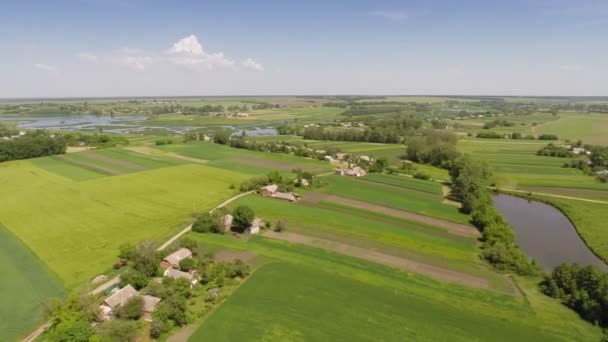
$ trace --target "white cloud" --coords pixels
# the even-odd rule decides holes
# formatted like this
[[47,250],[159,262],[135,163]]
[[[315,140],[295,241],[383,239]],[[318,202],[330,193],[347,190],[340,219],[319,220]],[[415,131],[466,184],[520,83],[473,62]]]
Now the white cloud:
[[190,35],[190,36],[183,38],[177,42],[168,50],[165,52],[170,56],[169,61],[177,65],[180,65],[188,67],[198,71],[211,70],[218,68],[235,68],[235,64],[234,60],[228,59],[223,52],[209,53],[205,51],[195,35]]
[[81,53],[80,52],[77,56],[80,60],[93,63],[99,63],[99,57],[96,55],[91,53],[85,52]]
[[577,64],[565,64],[559,66],[559,69],[565,71],[579,71],[583,69],[583,68],[581,65]]
[[263,71],[264,69],[263,65],[262,65],[251,58],[246,58],[248,59],[243,60],[240,64],[242,67],[252,69],[252,70]]
[[153,61],[152,57],[148,56],[123,56],[118,59],[119,64],[130,68],[136,71],[144,71],[147,66],[151,65]]
[[408,18],[408,14],[402,11],[392,11],[378,10],[376,11],[369,12],[370,15],[387,19],[393,21],[401,21]]
[[46,72],[50,74],[55,74],[53,75],[59,74],[59,70],[58,68],[47,64],[41,63],[37,63],[33,66],[37,69]]

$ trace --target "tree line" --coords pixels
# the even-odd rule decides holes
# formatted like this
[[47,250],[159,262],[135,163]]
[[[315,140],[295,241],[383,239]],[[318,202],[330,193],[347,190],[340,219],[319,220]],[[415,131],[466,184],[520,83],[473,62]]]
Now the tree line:
[[63,136],[50,136],[47,132],[38,130],[39,131],[30,132],[14,140],[0,141],[0,162],[12,160],[26,159],[65,153],[67,147],[67,143]]

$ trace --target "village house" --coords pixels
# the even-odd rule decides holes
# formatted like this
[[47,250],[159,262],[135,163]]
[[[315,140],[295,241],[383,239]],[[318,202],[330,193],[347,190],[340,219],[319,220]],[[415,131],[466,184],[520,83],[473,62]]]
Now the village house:
[[245,233],[250,235],[259,234],[261,226],[264,224],[260,218],[255,218],[252,223],[251,226],[245,229]]
[[161,300],[160,298],[148,295],[144,295],[143,298],[142,319],[151,322],[152,320],[152,313],[157,305]]
[[260,195],[267,197],[269,197],[275,194],[278,190],[278,186],[274,184],[273,184],[262,187],[260,190]]
[[361,177],[366,175],[366,171],[360,167],[356,166],[356,167],[351,168],[346,171],[346,175],[353,177]]
[[192,257],[192,252],[188,249],[186,248],[182,248],[164,258],[162,262],[161,261],[161,266],[164,268],[179,268],[179,264],[182,260]]
[[344,160],[345,156],[346,158],[346,153],[336,153],[336,159],[341,161]]
[[120,289],[115,292],[110,296],[104,300],[100,306],[102,317],[102,319],[107,320],[111,319],[113,316],[113,310],[122,305],[126,303],[132,298],[139,295],[138,291],[130,285],[127,285],[121,289]]
[[576,155],[585,154],[586,152],[587,151],[583,148],[575,147],[576,148],[572,148],[572,152]]
[[334,160],[331,156],[327,155],[324,157],[324,160],[330,163],[334,161],[332,160]]
[[184,272],[178,269],[173,268],[169,268],[167,269],[166,269],[163,275],[166,277],[174,279],[184,279],[188,280],[191,284],[192,286],[196,284],[198,281],[194,275],[193,273],[188,272]]
[[360,155],[359,159],[369,163],[371,160],[371,158],[369,156],[365,155],[361,156]]
[[345,173],[346,172],[342,169],[338,169],[340,168],[336,169],[335,170],[335,174],[341,176],[343,176]]
[[606,170],[603,170],[595,172],[595,174],[599,176],[600,175],[608,175],[608,170],[604,169]]

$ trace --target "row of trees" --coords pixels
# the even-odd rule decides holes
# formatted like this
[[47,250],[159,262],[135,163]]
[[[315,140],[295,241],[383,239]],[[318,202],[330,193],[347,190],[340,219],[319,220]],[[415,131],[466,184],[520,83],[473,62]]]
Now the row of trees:
[[380,143],[392,143],[397,144],[402,142],[402,137],[400,136],[400,132],[395,129],[380,127],[371,128],[367,127],[360,129],[345,129],[329,127],[309,127],[304,130],[302,135],[304,139],[313,140],[349,141],[369,142]]
[[516,244],[513,231],[495,208],[492,201],[491,194],[488,188],[492,181],[492,173],[485,162],[475,160],[467,154],[456,160],[450,171],[452,183],[452,194],[460,200],[462,204],[461,211],[472,216],[472,222],[482,233],[483,244],[482,249],[482,257],[496,268],[500,270],[516,272],[521,275],[531,275],[537,272],[537,265],[527,257]]
[[428,130],[424,130],[421,135],[414,136],[407,139],[407,145],[406,154],[408,159],[415,162],[431,165],[447,169],[451,168],[454,160],[460,156],[460,152],[456,150],[457,137],[454,133],[446,131]]
[[0,162],[12,160],[33,158],[45,156],[65,153],[67,146],[65,139],[61,136],[52,136],[43,131],[34,131],[13,140],[0,141]]
[[562,158],[575,157],[574,153],[561,146],[557,146],[552,143],[549,143],[549,144],[543,147],[536,152],[536,155],[543,156],[559,157]]
[[596,266],[582,266],[575,264],[570,264],[564,263],[555,268],[550,275],[546,275],[544,280],[540,286],[541,291],[547,295],[559,299],[567,306],[575,311],[583,318],[593,323],[604,327],[608,327],[608,274],[604,273]]
[[19,132],[16,128],[9,126],[1,124],[0,125],[0,137],[8,137],[15,136],[19,134]]

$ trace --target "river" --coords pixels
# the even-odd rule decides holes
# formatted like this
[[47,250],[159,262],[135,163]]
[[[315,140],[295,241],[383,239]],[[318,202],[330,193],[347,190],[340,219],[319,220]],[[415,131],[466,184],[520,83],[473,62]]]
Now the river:
[[517,243],[526,254],[537,261],[543,268],[550,270],[564,262],[577,263],[583,265],[595,265],[608,272],[608,266],[589,249],[578,234],[575,228],[564,214],[554,207],[538,201],[531,201],[518,197],[502,194],[494,195],[494,205],[515,231]]

